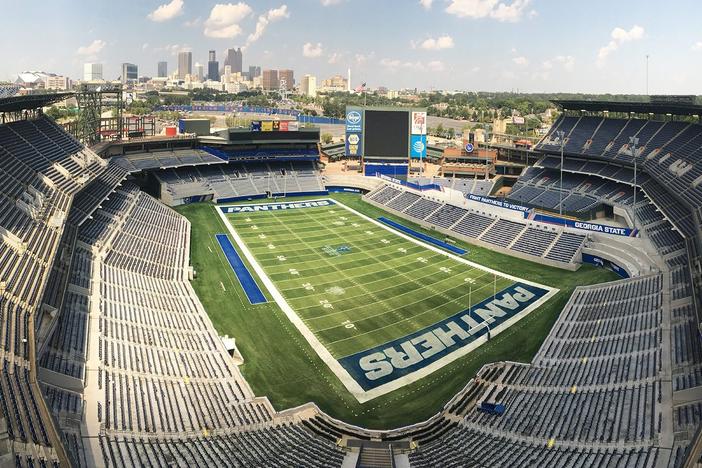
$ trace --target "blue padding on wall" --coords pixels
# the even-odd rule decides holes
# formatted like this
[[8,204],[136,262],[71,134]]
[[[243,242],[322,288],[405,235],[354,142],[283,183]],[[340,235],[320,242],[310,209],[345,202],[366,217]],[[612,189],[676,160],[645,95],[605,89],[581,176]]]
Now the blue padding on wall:
[[235,273],[251,304],[267,303],[267,300],[251,274],[244,264],[229,238],[226,234],[217,234],[216,237],[231,267]]
[[379,217],[378,220],[386,224],[414,237],[447,250],[458,255],[463,255],[467,253],[466,250],[452,245],[402,225],[384,217]]

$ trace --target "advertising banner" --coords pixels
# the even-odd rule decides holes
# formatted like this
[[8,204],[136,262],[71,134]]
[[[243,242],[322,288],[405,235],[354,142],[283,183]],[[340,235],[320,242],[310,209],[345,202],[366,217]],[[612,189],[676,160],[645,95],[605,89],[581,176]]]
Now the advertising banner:
[[260,132],[262,129],[262,122],[260,121],[252,121],[251,124],[251,131],[254,132]]
[[410,148],[410,154],[411,158],[415,158],[422,159],[426,158],[427,150],[426,135],[415,135],[411,135]]
[[345,155],[350,156],[360,157],[363,153],[363,110],[359,108],[347,107],[346,112]]
[[288,121],[281,121],[279,126],[279,130],[282,131],[289,131]]
[[271,121],[263,121],[262,124],[262,131],[267,132],[269,132],[273,130],[273,122]]
[[362,132],[363,128],[363,116],[362,109],[359,108],[347,107],[346,118],[346,132]]
[[427,112],[412,112],[411,115],[412,122],[411,123],[411,135],[426,135],[427,131]]
[[280,121],[273,121],[272,124],[272,130],[275,131],[279,131],[280,129]]
[[536,214],[530,218],[536,221],[560,225],[582,230],[626,237],[638,237],[638,230],[624,227],[606,225],[585,221],[576,220],[565,218],[561,218],[557,216],[552,216],[541,214]]
[[299,123],[296,121],[290,121],[288,122],[287,123],[288,131],[298,131],[299,129]]
[[532,210],[531,208],[515,204],[508,201],[491,197],[483,196],[472,194],[468,194],[467,199],[474,201],[512,210],[515,211],[519,211],[525,213],[525,218]]
[[346,156],[361,156],[362,152],[362,142],[360,133],[346,133]]

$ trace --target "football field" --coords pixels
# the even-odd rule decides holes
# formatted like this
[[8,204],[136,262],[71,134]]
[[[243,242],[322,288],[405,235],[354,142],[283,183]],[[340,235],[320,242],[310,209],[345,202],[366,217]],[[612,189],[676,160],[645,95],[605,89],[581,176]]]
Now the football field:
[[319,200],[314,202],[248,205],[221,207],[219,213],[229,224],[230,234],[258,275],[259,282],[286,313],[322,358],[359,400],[367,400],[415,380],[468,351],[515,322],[549,298],[555,290],[483,267],[410,237],[331,200]]

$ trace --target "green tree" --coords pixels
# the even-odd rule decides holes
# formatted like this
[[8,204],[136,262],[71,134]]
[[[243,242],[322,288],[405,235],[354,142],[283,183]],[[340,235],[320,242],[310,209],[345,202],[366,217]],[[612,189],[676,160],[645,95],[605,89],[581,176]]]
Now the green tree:
[[61,111],[55,106],[52,106],[44,113],[53,119],[56,120],[61,119],[62,115]]

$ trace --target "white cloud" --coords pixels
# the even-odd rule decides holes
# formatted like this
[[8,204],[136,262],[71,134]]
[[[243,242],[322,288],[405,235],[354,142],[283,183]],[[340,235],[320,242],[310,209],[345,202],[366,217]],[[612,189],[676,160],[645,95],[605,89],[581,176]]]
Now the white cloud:
[[427,10],[431,9],[431,8],[433,1],[434,0],[419,0],[419,2],[423,8],[427,9]]
[[460,18],[469,18],[476,19],[489,18],[504,22],[516,22],[521,20],[525,13],[532,17],[537,13],[532,10],[528,12],[526,11],[532,0],[512,0],[511,3],[501,2],[498,0],[450,0],[450,3],[446,9],[447,13],[454,15]]
[[186,27],[196,27],[200,25],[202,21],[203,20],[199,17],[196,18],[191,20],[188,20],[186,21],[182,24]]
[[427,69],[431,71],[437,72],[441,72],[445,71],[445,66],[443,62],[441,61],[431,61],[427,63]]
[[702,41],[697,41],[691,46],[691,50],[695,51],[699,51],[702,50]]
[[341,61],[343,57],[343,53],[338,52],[334,52],[329,55],[328,59],[328,63],[331,64],[337,64]]
[[439,50],[453,48],[454,46],[454,42],[452,38],[448,35],[444,35],[435,39],[433,38],[429,38],[420,43],[419,47],[426,50]]
[[549,70],[553,69],[555,64],[561,65],[563,69],[570,72],[574,69],[575,61],[574,57],[569,55],[568,56],[560,55],[547,60],[542,63],[542,68],[545,70]]
[[157,47],[152,50],[157,53],[161,52],[165,52],[171,55],[175,55],[181,51],[191,51],[190,47],[186,45],[175,44],[166,45],[161,47]]
[[[515,0],[509,5],[500,2],[495,9],[490,14],[491,17],[499,21],[506,22],[518,22],[522,17],[530,0]],[[530,17],[534,17],[536,12],[532,10],[529,14]]]
[[277,8],[271,9],[264,14],[259,16],[256,26],[255,31],[248,36],[246,46],[260,39],[270,23],[278,21],[285,18],[289,18],[290,14],[285,4]]
[[205,36],[213,38],[233,38],[241,33],[241,28],[239,24],[242,20],[251,14],[252,10],[248,4],[240,2],[236,4],[229,3],[227,4],[216,4],[212,9],[208,18],[205,22],[205,27],[204,32]]
[[370,53],[366,54],[361,54],[359,53],[355,54],[354,58],[355,62],[357,65],[361,65],[371,60],[375,57],[375,53],[376,52],[372,51]]
[[106,46],[106,42],[100,39],[96,39],[90,44],[86,46],[82,46],[77,49],[77,54],[84,56],[95,56]]
[[418,71],[422,71],[443,72],[446,68],[445,64],[441,61],[432,61],[425,63],[418,61],[414,62],[406,61],[404,62],[400,60],[396,59],[383,58],[379,62],[381,66],[391,71],[395,71],[399,69],[404,69]]
[[389,68],[397,68],[401,66],[401,64],[400,60],[384,58],[380,60],[380,64],[384,67]]
[[149,43],[143,43],[142,46],[142,50],[145,50],[149,48]]
[[314,58],[320,57],[323,53],[323,48],[321,43],[313,44],[309,42],[303,45],[303,57]]
[[567,71],[572,71],[574,68],[575,63],[575,59],[573,56],[567,55],[569,56],[556,56],[554,60],[563,66],[563,68]]
[[157,9],[147,15],[147,18],[155,22],[162,22],[170,20],[182,14],[183,12],[183,7],[184,3],[183,0],[173,0],[169,3],[160,5]]
[[517,56],[519,57],[514,57],[512,60],[514,63],[520,66],[525,66],[529,64],[529,60],[526,57],[522,56]]
[[622,43],[639,40],[643,38],[645,32],[643,27],[635,25],[627,31],[619,27],[614,28],[611,33],[611,39],[609,43],[599,49],[597,60],[597,64],[600,66],[604,65],[605,60],[610,54],[618,49]]
[[321,4],[326,7],[327,6],[336,5],[341,3],[343,1],[341,0],[321,0]]
[[613,39],[619,42],[625,42],[634,40],[638,40],[642,38],[644,34],[644,30],[641,26],[635,25],[628,31],[621,28],[615,28],[611,34]]

